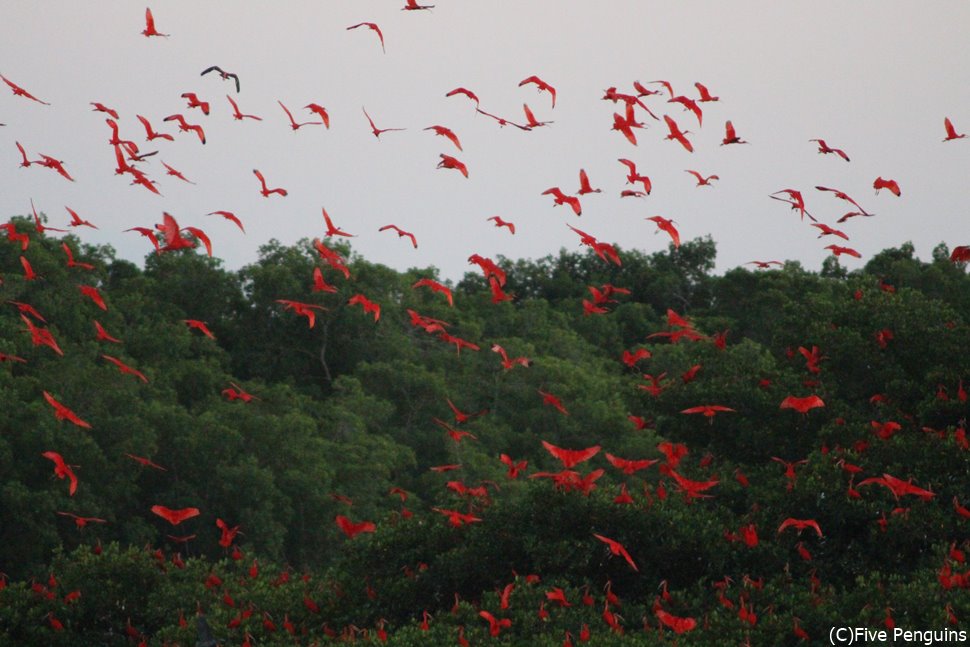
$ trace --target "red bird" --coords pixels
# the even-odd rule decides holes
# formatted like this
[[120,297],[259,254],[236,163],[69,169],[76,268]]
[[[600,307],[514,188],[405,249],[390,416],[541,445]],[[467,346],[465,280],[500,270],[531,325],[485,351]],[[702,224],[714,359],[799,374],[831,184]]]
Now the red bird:
[[148,381],[147,377],[139,371],[127,365],[120,360],[110,355],[102,354],[102,357],[116,366],[120,371],[120,372],[129,374],[141,380],[142,382],[147,383]]
[[375,32],[379,39],[383,51],[386,55],[386,52],[383,35],[378,25],[374,23],[370,22],[363,22],[347,27],[346,30],[352,30],[361,27],[366,27]]
[[554,407],[562,414],[568,416],[569,414],[559,398],[552,394],[539,389],[538,392],[541,396],[544,404]]
[[653,611],[660,622],[671,629],[677,634],[681,634],[693,630],[696,626],[696,620],[691,617],[677,617],[658,607]]
[[[949,141],[956,139],[965,138],[967,134],[957,134],[957,133],[951,121],[948,117],[945,117],[944,124],[946,135],[944,142]],[[15,89],[15,95],[17,92]]]
[[509,371],[517,364],[527,368],[531,365],[531,361],[527,358],[523,356],[512,358],[510,359],[503,347],[498,344],[493,344],[491,348],[492,351],[498,353],[502,358],[501,362],[504,369]]
[[67,517],[72,518],[77,528],[81,530],[90,523],[108,523],[105,519],[93,517],[83,517],[72,513],[57,511],[56,514]]
[[706,417],[713,419],[718,412],[735,412],[736,410],[725,406],[717,405],[701,405],[685,409],[680,412],[683,414],[702,414]]
[[378,232],[379,231],[391,230],[395,231],[399,237],[408,237],[411,241],[414,248],[417,249],[418,245],[415,237],[413,233],[405,231],[401,229],[398,226],[391,224],[379,228]]
[[547,91],[551,96],[553,109],[555,107],[556,99],[556,92],[555,88],[544,81],[537,76],[533,75],[521,81],[518,85],[520,87],[526,84],[536,84],[538,91]]
[[239,400],[247,404],[259,398],[246,391],[240,386],[234,382],[230,381],[231,387],[222,390],[221,393],[227,400],[232,401]]
[[216,338],[213,334],[208,328],[205,322],[199,320],[191,319],[186,319],[182,321],[187,324],[191,328],[198,330],[207,337],[214,340]]
[[69,227],[86,226],[96,229],[99,229],[94,225],[86,220],[82,220],[75,211],[68,207],[64,208],[71,214],[72,220],[68,225]]
[[657,226],[659,231],[661,230],[666,232],[671,238],[675,248],[679,248],[680,244],[680,238],[678,230],[673,225],[674,221],[660,216],[646,217],[646,219],[654,222]]
[[330,217],[325,208],[322,208],[322,213],[327,229],[324,235],[328,237],[333,236],[353,237],[355,236],[336,227]]
[[697,181],[696,187],[707,186],[711,186],[710,182],[713,180],[718,180],[720,179],[718,175],[712,175],[705,177],[701,175],[698,171],[692,170],[685,170],[685,172],[689,173],[695,177]]
[[526,119],[526,126],[530,129],[542,127],[555,122],[549,121],[541,121],[537,120],[534,114],[527,104],[523,104],[523,108]]
[[520,473],[527,468],[528,462],[526,461],[514,461],[511,457],[506,454],[501,454],[500,457],[501,462],[508,466],[507,476],[511,479],[516,479]]
[[465,178],[469,177],[467,166],[455,157],[444,154],[440,154],[441,161],[437,164],[437,168],[455,169],[459,171]]
[[370,521],[365,521],[354,523],[348,518],[342,515],[336,515],[335,520],[336,524],[347,537],[351,539],[362,533],[372,533],[376,531],[376,525]]
[[882,189],[887,189],[892,193],[898,197],[902,195],[898,184],[895,180],[889,179],[884,179],[880,176],[874,181],[873,186],[877,193]]
[[551,444],[543,439],[542,444],[548,452],[563,463],[565,469],[570,470],[576,465],[590,459],[600,451],[601,447],[598,445],[579,450],[570,450],[561,448]]
[[[637,139],[632,129],[635,125],[629,120],[617,113],[613,113],[614,122],[611,129],[621,132],[632,145],[637,145]],[[667,118],[665,114],[665,119]]]
[[362,110],[370,125],[372,132],[375,137],[379,139],[380,135],[385,132],[396,131],[403,131],[407,129],[402,128],[389,128],[381,129],[377,128],[372,119],[367,112],[365,108],[362,107]]
[[826,406],[821,398],[814,394],[805,397],[797,398],[790,395],[783,399],[780,405],[781,409],[788,408],[793,409],[805,415],[811,409]]
[[819,238],[826,235],[834,235],[842,238],[845,240],[849,240],[848,236],[843,232],[839,230],[833,228],[823,223],[814,223],[810,225],[820,230]]
[[833,254],[837,257],[841,256],[842,254],[846,254],[857,258],[861,258],[861,254],[856,250],[848,247],[839,246],[833,244],[825,247],[825,249],[831,250]]
[[582,210],[579,199],[577,197],[564,194],[558,187],[553,187],[542,192],[542,195],[552,195],[554,198],[554,206],[565,204],[569,205],[577,216],[581,216]]
[[367,299],[363,294],[355,294],[347,301],[347,305],[361,305],[365,313],[373,313],[375,322],[379,320],[380,316],[380,305]]
[[282,102],[278,100],[278,103],[283,110],[286,114],[290,122],[291,130],[295,131],[302,127],[306,125],[324,125],[319,122],[303,122],[297,123],[294,119],[290,111]]
[[87,263],[75,261],[73,252],[66,242],[62,242],[61,246],[67,257],[67,261],[66,264],[68,268],[76,267],[83,270],[91,271],[95,269],[94,265]]
[[621,556],[624,558],[634,571],[640,571],[631,556],[622,544],[610,538],[594,533],[593,536],[603,542],[608,546],[611,553],[616,556]]
[[459,87],[449,92],[444,96],[449,97],[461,94],[465,96],[474,101],[477,107],[480,104],[479,99],[475,93],[463,87]]
[[498,216],[494,216],[486,219],[488,221],[494,221],[496,227],[504,227],[508,228],[511,234],[515,235],[515,227],[514,223],[509,222],[505,220]]
[[178,124],[180,132],[194,132],[198,137],[203,145],[207,142],[203,128],[199,125],[188,124],[181,114],[174,114],[163,119],[163,121],[174,121]]
[[423,129],[424,130],[433,130],[436,135],[446,137],[457,147],[459,151],[463,150],[457,135],[447,127],[438,125],[434,125]]
[[198,516],[200,513],[199,508],[191,507],[180,509],[171,509],[161,505],[155,505],[151,507],[151,512],[159,516],[167,521],[174,526],[178,525],[188,519]]
[[200,100],[196,94],[192,92],[187,92],[180,95],[183,98],[187,99],[188,103],[187,108],[199,108],[203,113],[203,114],[208,116],[210,111],[210,105],[208,102]]
[[578,195],[585,195],[589,193],[600,193],[602,189],[594,189],[591,185],[587,173],[583,168],[579,170],[580,187],[577,192]]
[[136,115],[136,117],[142,124],[146,132],[146,141],[151,141],[155,139],[164,139],[170,141],[174,141],[174,137],[170,134],[160,133],[156,132],[148,119],[140,115]]
[[94,107],[93,111],[103,112],[111,116],[115,120],[120,119],[117,111],[107,107],[99,102],[89,102]]
[[694,85],[698,92],[700,97],[697,101],[704,102],[711,102],[718,101],[720,97],[711,96],[707,88],[702,84],[696,81]]
[[230,95],[226,95],[226,97],[230,103],[233,109],[233,116],[235,120],[242,120],[247,118],[259,121],[262,121],[262,118],[254,115],[247,114],[241,113],[237,103]]
[[170,35],[161,33],[156,30],[154,19],[150,8],[146,8],[145,18],[146,28],[141,32],[144,36],[149,37],[155,36],[162,37],[167,37]]
[[43,391],[43,396],[48,403],[54,410],[54,415],[57,420],[66,420],[77,426],[87,429],[91,429],[91,425],[82,419],[70,409],[58,401],[47,391]]
[[194,184],[195,183],[187,179],[181,172],[162,161],[161,164],[166,168],[167,174],[175,177],[187,183]]
[[439,282],[429,278],[422,278],[415,282],[411,287],[414,289],[420,287],[428,287],[434,292],[439,292],[445,295],[449,305],[453,307],[453,295],[451,289]]
[[664,115],[664,120],[668,128],[668,134],[664,139],[677,141],[689,152],[693,153],[693,146],[686,136],[690,131],[681,131],[677,123],[672,118],[667,115]]
[[860,210],[861,214],[867,216],[875,215],[867,212],[860,205],[844,192],[836,189],[820,186],[816,186],[815,188],[820,191],[831,192],[838,198],[848,202]]
[[78,480],[70,465],[67,464],[59,453],[51,451],[47,451],[40,454],[44,457],[54,462],[54,475],[59,479],[63,479],[67,478],[69,481],[69,495],[73,496],[77,490]]
[[444,509],[433,507],[432,510],[440,513],[448,517],[449,524],[456,528],[462,525],[482,521],[480,518],[453,510]]
[[148,458],[131,454],[126,452],[125,456],[138,463],[145,467],[147,467],[161,471],[167,471],[166,468],[159,465]]
[[821,539],[823,535],[819,525],[814,519],[801,520],[792,518],[786,518],[781,524],[778,529],[779,534],[789,527],[793,527],[797,530],[799,534],[806,529],[810,529],[815,530]]
[[428,10],[432,9],[436,5],[419,5],[416,0],[406,0],[406,5],[401,9],[404,10],[410,11],[419,10]]
[[605,456],[610,463],[615,467],[619,469],[625,474],[631,475],[638,471],[648,468],[659,461],[656,459],[641,459],[635,460],[619,458],[606,451]]
[[829,147],[823,139],[811,139],[810,142],[816,142],[818,145],[818,153],[825,154],[833,153],[843,158],[847,162],[851,161],[847,155],[843,150]]
[[49,105],[51,104],[38,99],[30,93],[9,80],[0,73],[0,77],[10,88],[15,96],[21,96],[25,98],[39,103],[45,105]]
[[313,328],[315,324],[316,310],[327,310],[323,306],[319,305],[300,302],[284,299],[276,299],[276,302],[284,305],[284,308],[292,311],[296,314],[307,318],[309,328]]
[[245,229],[239,218],[233,213],[228,211],[214,211],[205,215],[216,215],[221,216],[226,219],[234,223],[245,234]]
[[740,139],[737,135],[732,122],[728,120],[725,125],[726,134],[721,143],[721,145],[738,144],[747,144],[748,142]]
[[272,194],[278,194],[284,197],[288,195],[287,190],[280,188],[268,189],[264,176],[259,170],[253,168],[253,172],[260,182],[261,186],[261,195],[268,198]]

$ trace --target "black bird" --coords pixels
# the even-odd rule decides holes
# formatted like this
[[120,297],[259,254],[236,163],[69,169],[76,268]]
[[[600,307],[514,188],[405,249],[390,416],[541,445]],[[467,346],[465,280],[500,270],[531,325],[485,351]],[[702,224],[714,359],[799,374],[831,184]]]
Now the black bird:
[[237,93],[240,91],[240,84],[238,76],[234,73],[226,72],[217,66],[211,66],[204,70],[201,74],[203,76],[208,73],[214,71],[218,72],[223,80],[227,80],[231,78],[234,80]]

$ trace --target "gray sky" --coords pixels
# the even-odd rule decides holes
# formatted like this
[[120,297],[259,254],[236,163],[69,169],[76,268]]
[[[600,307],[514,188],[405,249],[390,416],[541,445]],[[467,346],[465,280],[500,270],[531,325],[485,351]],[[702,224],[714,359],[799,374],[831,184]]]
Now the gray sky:
[[[86,242],[112,244],[122,257],[140,261],[149,250],[148,241],[122,229],[159,223],[163,210],[211,235],[215,254],[233,269],[255,260],[259,246],[274,237],[287,244],[324,233],[321,207],[355,237],[351,243],[365,258],[400,269],[436,265],[448,279],[462,276],[470,254],[534,258],[579,246],[567,222],[604,240],[650,252],[665,249],[669,239],[643,218],[656,215],[675,219],[683,240],[710,234],[718,244],[718,271],[756,259],[797,259],[816,270],[833,242],[860,250],[863,260],[841,257],[852,268],[883,248],[912,240],[923,259],[940,240],[952,246],[970,243],[970,138],[944,143],[943,117],[949,116],[959,132],[970,132],[970,78],[965,47],[970,35],[970,4],[959,2],[578,2],[571,0],[438,0],[433,11],[400,11],[404,0],[261,3],[168,1],[150,4],[163,38],[144,38],[144,5],[127,2],[5,3],[0,31],[0,73],[51,105],[30,102],[0,90],[0,219],[28,212],[31,197],[53,227],[68,223],[67,205],[101,228],[75,230]],[[611,128],[617,105],[600,99],[608,86],[632,93],[632,83],[667,79],[677,93],[696,99],[695,80],[722,100],[703,104],[704,125],[661,94],[643,100],[657,115],[668,114],[692,133],[693,155],[665,138],[666,126],[637,111],[647,129],[637,131],[637,147]],[[158,182],[161,198],[117,175],[104,114],[91,111],[93,100],[119,111],[121,135],[158,154],[140,167]],[[812,214],[849,234],[851,241],[823,237],[768,194],[783,188],[800,189]],[[551,126],[525,133],[475,113],[472,102],[444,94],[459,85],[477,93],[483,109],[522,123],[524,103]],[[574,194],[582,167],[603,193],[584,196],[581,218],[540,193],[554,185]],[[654,185],[650,197],[620,199],[627,174],[620,157],[633,160]],[[302,106],[316,101],[330,112],[331,129],[311,125],[291,132],[279,99],[302,121],[314,118]],[[74,183],[39,165],[20,169],[16,140],[36,159],[42,152],[64,161]],[[877,216],[834,224],[850,207],[814,185],[840,188]],[[175,112],[206,128],[207,145],[162,120]],[[558,90],[555,110],[547,94],[517,83],[535,73]],[[212,74],[199,77],[212,64],[241,76],[241,94]],[[147,143],[137,113],[176,139]],[[212,104],[210,116],[188,109],[180,93],[192,91]],[[253,167],[290,195],[261,197]],[[436,167],[442,152],[466,163],[471,177]],[[750,145],[719,146],[728,118]],[[436,123],[452,128],[465,151],[423,129]],[[263,122],[232,120],[226,93]],[[877,175],[900,182],[902,198],[871,188]],[[686,168],[721,177],[712,187],[696,188]],[[378,227],[392,223],[416,234],[419,248]],[[386,55],[370,29],[345,30],[362,21],[376,22],[385,34]],[[818,152],[813,137],[845,150],[852,162]],[[246,235],[223,219],[204,213],[231,210],[245,223]],[[408,128],[373,138],[361,107],[382,127]],[[485,220],[495,214],[517,224],[515,236]],[[166,175],[161,160],[183,172],[195,186]]]

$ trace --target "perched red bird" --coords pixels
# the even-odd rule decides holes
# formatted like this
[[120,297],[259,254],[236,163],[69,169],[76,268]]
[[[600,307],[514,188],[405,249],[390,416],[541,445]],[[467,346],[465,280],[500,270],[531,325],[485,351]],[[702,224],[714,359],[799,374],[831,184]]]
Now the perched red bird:
[[167,521],[174,526],[178,525],[188,519],[198,516],[200,512],[199,508],[191,507],[180,509],[173,509],[160,505],[155,505],[151,507],[151,512],[159,516]]
[[678,617],[671,614],[663,609],[658,607],[654,612],[658,620],[677,634],[685,633],[693,630],[696,626],[696,620],[691,617]]
[[77,490],[78,480],[70,465],[67,464],[59,453],[51,451],[47,451],[40,454],[44,457],[54,462],[54,475],[59,479],[63,479],[67,478],[69,481],[69,495],[73,496]]

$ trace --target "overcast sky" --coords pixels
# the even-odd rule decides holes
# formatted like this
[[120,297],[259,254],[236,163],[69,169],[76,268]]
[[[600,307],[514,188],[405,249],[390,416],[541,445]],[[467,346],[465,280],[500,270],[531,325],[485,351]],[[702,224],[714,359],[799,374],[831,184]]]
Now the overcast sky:
[[[216,254],[232,269],[256,260],[258,247],[274,237],[287,244],[324,234],[323,206],[367,259],[397,268],[437,266],[447,278],[460,279],[471,253],[537,258],[580,246],[566,222],[606,241],[651,252],[666,249],[669,238],[644,217],[674,218],[683,240],[710,234],[717,243],[719,272],[755,259],[796,259],[818,270],[831,242],[856,248],[864,259],[841,258],[852,269],[880,250],[910,240],[924,259],[938,242],[970,244],[970,138],[943,143],[945,116],[962,132],[970,131],[969,4],[962,2],[580,2],[569,0],[438,0],[432,11],[401,11],[404,0],[368,0],[268,3],[161,1],[150,4],[163,39],[143,37],[145,6],[127,1],[5,3],[0,31],[0,73],[51,105],[31,102],[0,89],[0,220],[29,211],[31,198],[54,227],[68,223],[67,205],[101,228],[75,230],[86,242],[111,244],[121,257],[139,261],[150,251],[148,241],[123,229],[159,223],[163,211],[210,234]],[[611,128],[620,106],[601,99],[607,86],[633,93],[632,82],[670,81],[675,93],[697,99],[696,81],[705,84],[721,101],[702,104],[703,124],[664,94],[642,99],[657,116],[668,114],[690,133],[694,154],[665,139],[666,127],[639,109],[636,147]],[[94,100],[119,111],[121,136],[157,154],[141,165],[163,194],[159,197],[117,175],[105,115],[91,110]],[[787,206],[767,196],[786,187],[803,191],[809,211],[852,239],[823,238]],[[525,132],[478,114],[468,99],[444,95],[460,85],[478,94],[482,109],[523,124],[523,102],[551,125]],[[602,193],[583,196],[581,218],[541,193],[554,185],[574,195],[582,167]],[[616,159],[633,159],[654,189],[646,198],[620,198],[627,170]],[[308,126],[292,132],[277,100],[287,105],[299,121],[316,119],[302,107],[312,101],[327,107],[332,127]],[[75,183],[40,165],[20,169],[17,140],[34,160],[42,153],[63,160]],[[852,206],[813,186],[839,188],[877,216],[834,224]],[[162,119],[177,112],[206,129],[207,145]],[[240,75],[241,93],[213,74],[199,76],[211,64]],[[554,109],[548,94],[518,83],[536,74],[558,90]],[[136,113],[176,139],[148,143]],[[253,167],[290,195],[261,197]],[[443,152],[466,163],[470,176],[435,168]],[[182,92],[194,92],[212,104],[209,117],[187,107]],[[263,121],[233,121],[226,93]],[[449,126],[461,140],[463,152],[423,127]],[[898,181],[903,197],[872,190],[877,175]],[[748,145],[719,146],[728,119]],[[416,234],[419,248],[378,227],[392,223]],[[846,151],[852,162],[818,152],[813,137]],[[697,188],[686,168],[721,177],[712,186]],[[385,37],[386,55],[372,30],[345,28],[364,21],[378,23]],[[407,128],[374,139],[361,107],[383,128]],[[247,231],[205,213],[232,210]],[[485,220],[496,215],[516,224],[515,236]],[[194,185],[166,175],[162,160],[181,171]]]

